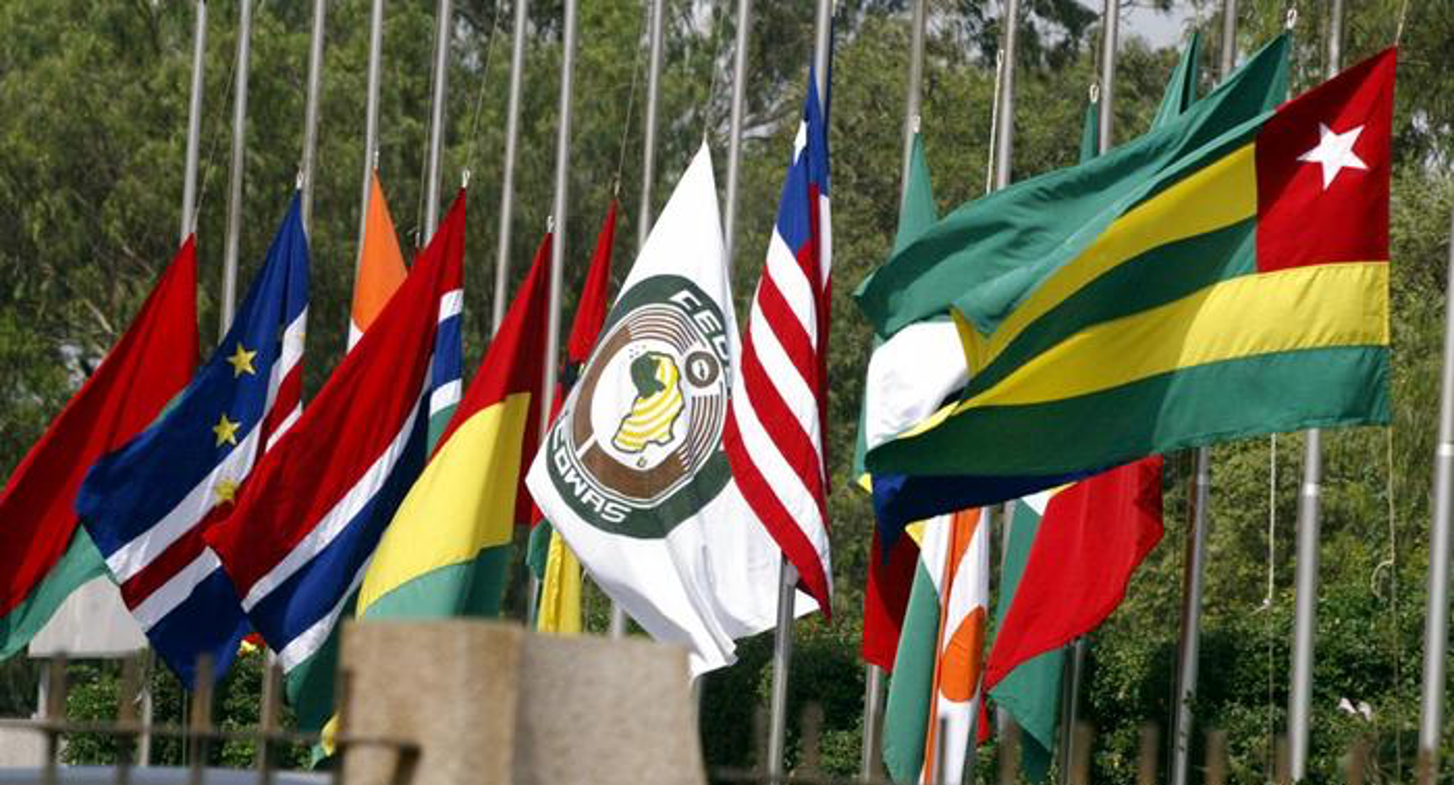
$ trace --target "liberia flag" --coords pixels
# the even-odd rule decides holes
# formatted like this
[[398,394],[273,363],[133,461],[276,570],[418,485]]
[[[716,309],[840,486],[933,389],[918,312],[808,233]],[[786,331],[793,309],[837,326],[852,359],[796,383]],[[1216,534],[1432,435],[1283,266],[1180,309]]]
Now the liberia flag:
[[824,440],[827,401],[826,354],[829,320],[831,225],[829,205],[829,169],[826,121],[811,70],[807,94],[763,271],[752,304],[736,371],[724,440],[734,479],[751,510],[777,543],[796,570],[803,589],[815,599],[825,615],[831,615],[831,571],[826,504],[827,481]]
[[458,401],[450,397],[448,368],[458,367],[458,325],[461,313],[465,198],[462,190],[446,219],[401,286],[275,451],[264,457],[229,518],[206,534],[232,581],[253,626],[275,652],[291,683],[292,671],[320,650],[361,580],[383,531],[424,464],[429,414]]
[[215,352],[166,414],[138,437],[94,464],[78,495],[75,507],[120,588],[122,598],[162,659],[191,688],[198,656],[211,655],[218,677],[226,671],[247,628],[235,591],[203,536],[227,516],[258,460],[297,419],[301,405],[303,345],[308,305],[308,250],[296,194],[263,266]]
[[189,235],[124,334],[21,461],[0,491],[0,660],[18,652],[36,635],[70,594],[91,579],[105,573],[105,565],[89,536],[81,529],[73,504],[88,467],[104,454],[123,445],[154,420],[194,374],[197,358],[195,238]]

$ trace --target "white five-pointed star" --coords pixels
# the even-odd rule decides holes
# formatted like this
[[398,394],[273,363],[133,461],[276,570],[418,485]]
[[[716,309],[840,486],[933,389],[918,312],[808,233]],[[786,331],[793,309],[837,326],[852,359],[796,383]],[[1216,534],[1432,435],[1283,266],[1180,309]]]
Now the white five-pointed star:
[[1361,125],[1342,133],[1334,133],[1324,123],[1319,123],[1320,140],[1317,146],[1298,157],[1298,161],[1321,163],[1323,188],[1326,191],[1343,167],[1367,171],[1368,165],[1353,152],[1353,147],[1365,126]]

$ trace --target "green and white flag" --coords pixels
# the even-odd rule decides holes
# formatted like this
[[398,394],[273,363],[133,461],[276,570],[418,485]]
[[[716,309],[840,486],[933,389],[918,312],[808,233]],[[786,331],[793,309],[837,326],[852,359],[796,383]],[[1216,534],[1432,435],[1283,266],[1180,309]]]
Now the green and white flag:
[[[704,144],[679,182],[616,298],[596,345],[530,469],[527,484],[534,500],[598,585],[655,639],[688,645],[693,676],[734,662],[735,640],[774,626],[780,550],[736,490],[722,442],[738,346],[710,154]],[[815,607],[800,593],[799,612]]]

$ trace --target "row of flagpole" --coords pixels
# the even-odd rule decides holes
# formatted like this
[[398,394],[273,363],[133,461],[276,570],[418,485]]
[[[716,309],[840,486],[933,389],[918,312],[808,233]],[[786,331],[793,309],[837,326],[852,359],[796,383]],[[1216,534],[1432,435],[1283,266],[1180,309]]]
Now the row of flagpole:
[[[1421,775],[1433,776],[1441,734],[1447,640],[1449,557],[1454,475],[1454,318],[1447,325],[1431,541],[1421,722],[1419,741]],[[1317,586],[1321,460],[1320,432],[1308,431],[1299,509],[1294,650],[1288,715],[1290,775],[1295,782],[1306,777]],[[1188,539],[1173,749],[1173,784],[1187,782],[1193,699],[1196,691],[1199,623],[1205,555],[1210,470],[1208,453],[1197,450],[1193,508]],[[233,100],[232,150],[220,325],[224,332],[232,320],[240,239],[252,0],[239,3],[239,32]],[[529,15],[526,0],[516,0],[493,323],[497,328],[504,311],[525,38]],[[750,0],[738,1],[724,226],[729,270],[735,237],[748,36],[752,17]],[[438,218],[452,0],[439,0],[424,235],[432,234]],[[207,9],[205,0],[197,0],[181,223],[183,238],[195,228]],[[770,729],[769,771],[781,775],[785,735],[787,667],[791,651],[792,590],[797,578],[784,561]],[[326,0],[315,0],[300,181],[305,223],[311,218]],[[563,228],[567,211],[572,73],[576,32],[576,1],[566,0],[554,204],[555,225]],[[649,232],[664,11],[660,0],[653,0],[638,246]],[[1017,0],[1007,0],[1004,55],[995,138],[995,188],[1008,185],[1012,163]],[[378,102],[384,0],[372,0],[361,234],[378,146]],[[1114,1],[1106,3],[1101,64],[1099,134],[1102,153],[1111,145],[1117,16]],[[926,2],[914,2],[904,138],[904,172],[919,112]],[[554,389],[564,235],[557,231],[553,252],[545,389]],[[870,665],[865,700],[864,776],[877,766],[878,722],[882,697],[882,673]],[[831,2],[818,0],[814,58],[821,95],[827,95]],[[1235,62],[1236,0],[1224,0],[1220,76],[1225,79]],[[1332,2],[1328,46],[1328,77],[1336,74],[1341,61],[1342,1]],[[1067,718],[1073,722],[1076,677],[1071,678]],[[612,634],[623,634],[624,618],[613,613]]]

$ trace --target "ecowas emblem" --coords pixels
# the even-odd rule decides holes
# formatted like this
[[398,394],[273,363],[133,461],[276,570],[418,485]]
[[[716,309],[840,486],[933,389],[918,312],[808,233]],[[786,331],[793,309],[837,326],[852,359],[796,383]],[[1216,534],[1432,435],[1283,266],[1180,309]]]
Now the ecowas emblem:
[[673,274],[647,278],[623,294],[612,311],[601,339],[576,388],[573,409],[551,432],[548,471],[556,490],[580,517],[606,531],[639,538],[661,538],[721,493],[731,475],[721,441],[730,392],[729,337],[720,307],[690,280]]

